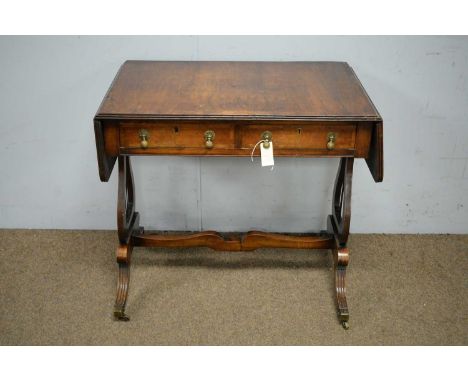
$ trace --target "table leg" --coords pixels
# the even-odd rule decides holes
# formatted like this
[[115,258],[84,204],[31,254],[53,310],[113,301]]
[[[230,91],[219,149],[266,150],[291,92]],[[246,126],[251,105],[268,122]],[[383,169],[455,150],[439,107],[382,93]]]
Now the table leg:
[[119,267],[119,271],[117,289],[117,294],[114,309],[114,317],[119,320],[128,321],[129,317],[125,313],[125,309],[128,292],[130,276],[130,259],[133,248],[132,235],[135,230],[142,232],[143,228],[139,226],[139,214],[135,210],[135,196],[133,175],[131,168],[130,157],[118,157],[119,170],[117,216],[118,233],[120,244],[117,250],[117,262]]
[[132,246],[127,244],[121,244],[117,250],[117,259],[119,270],[117,288],[117,292],[116,299],[114,307],[114,317],[119,320],[124,321],[128,321],[129,317],[125,313],[125,309],[128,292],[130,277],[130,257],[132,249]]
[[335,246],[333,249],[333,255],[335,279],[335,285],[338,313],[338,317],[342,325],[345,329],[349,329],[349,314],[346,297],[346,290],[345,283],[346,271],[349,261],[349,251],[347,247],[347,242],[349,234],[351,211],[351,195],[353,166],[354,158],[341,158],[340,164],[336,178],[333,196],[332,214],[328,218],[328,231],[334,235],[335,239]]
[[344,248],[337,248],[333,250],[334,263],[335,281],[336,294],[338,313],[338,317],[342,325],[345,329],[349,329],[349,314],[346,297],[346,286],[345,284],[346,270],[349,260],[349,253],[348,249],[343,247]]

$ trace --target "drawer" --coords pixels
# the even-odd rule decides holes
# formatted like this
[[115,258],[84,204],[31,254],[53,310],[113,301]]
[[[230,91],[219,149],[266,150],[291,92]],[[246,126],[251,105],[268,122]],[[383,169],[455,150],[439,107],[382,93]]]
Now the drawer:
[[[181,123],[163,122],[159,123],[151,122],[120,122],[120,146],[125,149],[142,149],[145,145],[144,149],[187,148],[204,149],[209,150],[207,147],[205,132],[209,131],[213,132],[212,143],[213,147],[220,149],[233,149],[235,140],[234,137],[235,131],[234,126],[228,123],[211,123],[207,124],[197,123]],[[142,144],[142,140],[147,142]]]
[[300,149],[327,150],[327,144],[332,136],[334,150],[343,149],[353,150],[355,146],[356,128],[354,124],[327,124],[322,124],[285,126],[277,125],[250,125],[243,130],[241,144],[242,148],[252,148],[257,142],[261,140],[264,132],[270,131],[275,150],[288,149]]
[[[250,155],[255,144],[261,140],[264,132],[269,132],[274,145],[275,155],[282,156],[329,156],[354,155],[361,141],[355,123],[323,122],[305,123],[289,122],[284,124],[276,123],[245,123],[205,121],[143,121],[121,121],[116,124],[114,129],[109,129],[107,142],[115,142],[110,133],[114,130],[119,142],[114,146],[108,144],[108,151],[114,155],[116,151],[126,154],[159,155],[216,155],[245,156]],[[208,145],[206,135],[207,131],[214,133]]]

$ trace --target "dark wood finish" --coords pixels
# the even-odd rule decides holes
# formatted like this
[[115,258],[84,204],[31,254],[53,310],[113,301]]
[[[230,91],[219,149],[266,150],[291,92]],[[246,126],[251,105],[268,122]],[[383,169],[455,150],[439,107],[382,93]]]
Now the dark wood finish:
[[[214,147],[206,151],[210,152],[214,149],[247,149],[251,150],[262,137],[262,133],[267,130],[272,133],[275,144],[275,150],[288,149],[311,150],[327,150],[327,134],[333,131],[336,135],[335,149],[341,149],[354,150],[356,130],[352,124],[326,124],[322,123],[306,124],[291,126],[283,124],[251,124],[236,127],[241,130],[239,140],[235,139],[235,125],[231,123],[214,123],[209,125],[210,130],[215,131]],[[199,124],[184,122],[180,123],[166,122],[128,122],[120,124],[120,145],[123,150],[136,149],[144,153],[140,146],[139,130],[146,129],[149,135],[147,149],[196,149],[194,148],[205,150],[204,132],[209,128]],[[108,147],[115,151],[115,143]]]
[[[107,182],[117,158],[119,166],[117,220],[119,243],[117,257],[119,273],[114,314],[118,320],[129,320],[125,312],[130,276],[130,258],[134,246],[157,247],[185,247],[202,246],[225,251],[248,251],[266,247],[282,248],[329,249],[333,252],[338,319],[348,329],[349,313],[346,298],[345,278],[349,257],[348,241],[351,213],[351,192],[354,158],[364,158],[376,183],[383,180],[383,121],[348,63],[338,62],[186,62],[127,61],[122,66],[94,118],[94,124],[100,179]],[[289,234],[254,231],[243,233],[220,233],[213,231],[182,233],[146,233],[139,225],[139,215],[135,208],[135,194],[130,155],[250,156],[254,145],[261,140],[263,131],[271,131],[275,156],[318,157],[341,157],[333,194],[332,211],[327,220],[327,231],[316,234]],[[205,144],[205,133],[208,129],[215,133],[214,139]],[[335,136],[334,147],[327,147],[330,132]]]
[[[136,148],[126,149],[122,147],[120,151],[121,155],[177,155],[188,156],[239,157],[251,156],[252,150],[247,148],[234,149],[212,148],[214,149],[198,148],[181,148],[150,148],[146,149]],[[350,157],[354,156],[354,150],[350,149],[335,149],[332,151],[325,149],[301,149],[285,148],[277,150],[275,145],[274,152],[274,157],[281,157]],[[260,155],[258,147],[253,156],[258,156]]]
[[106,127],[103,131],[104,147],[106,154],[112,157],[116,157],[120,154],[119,148],[120,150],[120,132],[118,126],[111,125]]
[[[183,121],[127,121],[119,123],[111,122],[106,124],[110,132],[105,136],[105,151],[110,156],[115,155],[116,151],[122,155],[156,155],[250,156],[252,148],[261,138],[263,132],[268,130],[272,132],[275,145],[275,156],[294,156],[311,157],[346,156],[363,157],[367,156],[371,132],[371,125],[367,124],[356,128],[354,123],[313,122],[307,123],[292,122],[288,123],[268,123],[256,124],[252,123],[210,122],[201,122],[195,123]],[[216,135],[213,148],[205,148],[204,132],[208,130],[213,130]],[[326,149],[327,137],[331,131],[336,135],[335,149],[331,150]],[[139,133],[144,128],[148,133],[148,147],[143,149],[140,145],[140,138]],[[361,153],[366,155],[358,155],[357,150]]]
[[354,150],[355,144],[355,127],[351,124],[316,124],[305,124],[290,126],[281,124],[273,125],[251,124],[244,129],[241,142],[242,148],[247,148],[251,150],[254,146],[261,138],[263,132],[267,130],[271,132],[274,143],[275,150],[288,149],[303,150],[307,149],[312,150],[326,150],[329,152],[334,152],[327,149],[327,134],[332,132],[336,135],[335,150],[343,149],[350,150]]
[[101,181],[107,182],[109,179],[116,161],[117,156],[112,154],[110,150],[106,150],[105,147],[104,130],[101,121],[97,119],[94,120],[95,140],[96,140],[97,156],[99,170],[99,174]]
[[366,122],[359,122],[356,127],[355,148],[354,158],[368,158],[369,154],[370,141],[371,139],[373,128],[373,124]]
[[338,311],[338,317],[342,325],[345,329],[349,329],[349,314],[346,297],[345,279],[347,266],[349,262],[349,249],[346,247],[349,233],[351,214],[351,195],[353,166],[354,158],[341,158],[339,168],[336,177],[333,194],[332,209],[331,215],[328,216],[327,225],[329,234],[334,236],[334,244],[332,248],[334,261],[335,283],[336,295]]
[[257,231],[251,231],[246,236],[242,243],[242,250],[250,250],[269,247],[274,248],[308,249],[324,249],[329,248],[333,239],[325,234],[311,234],[300,236],[268,233]]
[[137,246],[154,247],[208,247],[216,250],[225,251],[251,251],[260,248],[285,248],[308,249],[326,249],[331,247],[334,241],[333,235],[325,234],[294,235],[256,231],[252,231],[245,233],[232,233],[224,234],[214,231],[204,231],[193,233],[176,233],[166,234],[162,233],[144,234],[137,234],[133,236],[133,245]]
[[133,247],[131,243],[126,244],[120,244],[117,250],[117,260],[119,271],[118,276],[117,287],[117,291],[116,298],[114,306],[114,317],[119,320],[124,321],[128,321],[129,317],[125,314],[125,310],[128,293],[130,277],[130,260],[131,254]]
[[377,122],[373,130],[370,144],[369,149],[369,154],[366,158],[366,162],[375,181],[376,182],[382,182],[383,180],[383,122]]
[[[127,61],[122,65],[94,119],[102,125],[101,129],[114,128],[113,121],[191,121],[219,123],[223,121],[231,121],[236,124],[248,121],[285,122],[287,127],[294,121],[302,122],[325,121],[337,122],[351,121],[350,129],[355,129],[354,123],[367,122],[365,129],[358,130],[358,154],[337,151],[334,155],[327,151],[302,153],[298,156],[351,156],[366,158],[370,170],[377,183],[383,180],[383,138],[381,118],[350,66],[342,62],[175,62],[153,61]],[[147,151],[124,146],[120,153],[126,155],[205,155],[242,156],[241,149],[230,152],[224,147],[210,151],[201,151],[199,137],[202,133],[193,137],[190,147],[181,146],[182,141],[172,143],[174,147],[165,146],[158,149],[152,147]],[[115,161],[115,149],[120,143],[109,144],[104,140],[113,138],[97,131],[96,136],[101,180],[107,181]],[[234,146],[239,145],[240,133],[236,128],[234,132]],[[365,130],[372,138],[372,143],[363,138],[361,134]],[[280,151],[277,156],[297,156],[287,151]],[[320,147],[324,142],[317,141],[307,148]],[[206,129],[207,123],[200,123],[200,129]],[[169,137],[165,135],[163,141],[167,146]],[[120,136],[127,136],[122,130]],[[104,147],[109,150],[104,153]]]
[[204,129],[200,124],[183,122],[184,123],[158,122],[132,122],[120,123],[120,144],[123,149],[140,149],[140,142],[139,131],[144,128],[149,132],[148,145],[148,149],[155,148],[196,148],[205,150],[205,145],[204,132],[209,129],[214,131],[216,135],[214,140],[216,148],[229,149],[235,148],[234,129],[234,125],[227,123],[217,123],[211,124]]
[[341,158],[339,167],[334,186],[332,212],[330,218],[334,233],[338,242],[341,244],[345,244],[348,238],[350,226],[351,210],[351,195],[352,179],[354,158]]
[[282,117],[287,119],[294,118],[312,120],[316,119],[349,120],[364,120],[381,121],[380,116],[349,65],[344,62],[199,62],[128,61],[123,64],[103,102],[97,114],[98,117],[134,117],[202,118],[225,118],[238,120],[240,116],[248,119],[273,118]]
[[117,225],[120,244],[117,249],[117,261],[119,269],[119,274],[117,288],[117,294],[114,309],[114,315],[117,319],[128,322],[129,318],[125,313],[125,309],[128,292],[130,276],[130,260],[133,247],[133,236],[135,232],[141,233],[143,230],[139,225],[139,214],[135,210],[135,193],[133,176],[131,166],[130,157],[125,157],[119,156],[118,161],[119,170],[118,189],[117,212]]
[[332,250],[333,254],[334,265],[335,279],[335,286],[337,303],[338,313],[338,317],[342,325],[345,329],[349,329],[349,314],[346,296],[346,287],[345,282],[346,274],[346,270],[349,260],[349,252],[348,248],[344,247],[337,247]]
[[122,244],[126,244],[129,243],[132,233],[139,225],[139,214],[135,210],[135,196],[133,175],[130,163],[130,157],[119,157],[119,178],[118,193],[117,216],[117,223],[119,239]]

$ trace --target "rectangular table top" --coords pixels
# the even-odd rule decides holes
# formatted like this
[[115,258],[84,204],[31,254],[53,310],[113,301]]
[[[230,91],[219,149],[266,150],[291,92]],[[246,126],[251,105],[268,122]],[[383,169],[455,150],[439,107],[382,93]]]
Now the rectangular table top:
[[192,61],[188,62],[150,61],[126,61],[122,66],[95,116],[100,119],[126,118],[185,119],[225,119],[238,120],[260,119],[273,120],[278,119],[323,120],[381,121],[381,117],[369,98],[350,66],[343,62],[210,62]]
[[[375,181],[380,182],[383,178],[383,121],[351,67],[346,62],[300,62],[148,61],[126,61],[121,67],[102,102],[94,120],[97,152],[101,180],[108,181],[118,155],[128,155],[122,145],[126,132],[151,127],[151,135],[171,123],[186,123],[203,131],[222,126],[232,129],[234,136],[225,141],[236,148],[222,155],[239,156],[240,142],[255,128],[266,130],[280,126],[284,137],[293,125],[308,129],[308,138],[312,136],[311,129],[318,131],[337,122],[355,135],[354,155],[365,159]],[[344,154],[340,151],[326,152],[315,149],[313,156],[339,156]],[[292,148],[295,156],[300,155],[307,138],[303,138],[298,146]],[[195,150],[193,155],[210,155],[215,151]],[[179,148],[175,147],[168,155],[185,155]],[[199,143],[204,136],[192,131],[194,140]],[[318,148],[318,141],[313,141],[308,149]],[[132,139],[139,139],[138,130]],[[190,139],[190,134],[184,134],[185,139]],[[325,140],[320,139],[321,146]]]

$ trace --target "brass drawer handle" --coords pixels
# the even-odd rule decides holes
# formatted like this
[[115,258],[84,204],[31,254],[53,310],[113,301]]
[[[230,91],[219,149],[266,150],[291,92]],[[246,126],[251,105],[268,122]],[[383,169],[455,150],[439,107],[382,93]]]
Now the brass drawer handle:
[[266,150],[267,149],[270,147],[270,143],[272,140],[272,134],[270,131],[266,131],[262,133],[263,146]]
[[211,130],[207,130],[204,134],[205,143],[205,147],[210,149],[213,148],[214,144],[215,133]]
[[146,129],[142,129],[139,131],[140,143],[141,148],[145,149],[148,147],[148,143],[149,135],[147,130]]
[[334,132],[329,132],[327,138],[327,149],[329,150],[333,150],[335,147],[336,136]]

